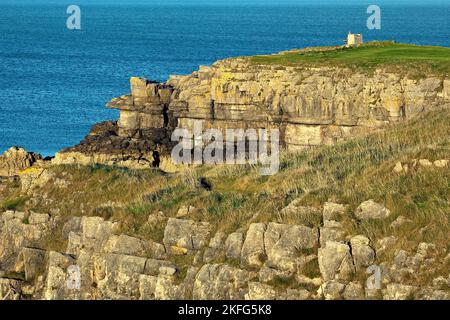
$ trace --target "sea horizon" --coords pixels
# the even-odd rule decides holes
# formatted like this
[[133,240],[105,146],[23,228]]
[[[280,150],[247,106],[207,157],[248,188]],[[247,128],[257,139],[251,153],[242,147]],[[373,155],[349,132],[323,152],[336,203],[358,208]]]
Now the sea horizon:
[[450,28],[441,28],[449,24],[450,6],[438,5],[398,7],[394,4],[382,6],[382,29],[369,31],[366,26],[366,6],[351,4],[340,5],[282,4],[277,6],[252,4],[227,6],[215,4],[211,5],[147,4],[109,5],[98,3],[87,4],[81,1],[82,19],[81,30],[67,30],[66,25],[66,2],[45,4],[23,2],[13,5],[3,1],[0,5],[3,9],[0,14],[0,100],[0,111],[8,116],[0,125],[0,153],[15,145],[49,156],[62,149],[75,145],[88,133],[91,126],[98,122],[117,119],[118,112],[104,108],[111,98],[129,93],[129,77],[140,76],[163,82],[172,74],[189,74],[202,65],[209,65],[218,60],[231,57],[269,54],[287,50],[314,46],[341,45],[349,31],[363,33],[365,41],[386,40],[423,45],[450,47]]

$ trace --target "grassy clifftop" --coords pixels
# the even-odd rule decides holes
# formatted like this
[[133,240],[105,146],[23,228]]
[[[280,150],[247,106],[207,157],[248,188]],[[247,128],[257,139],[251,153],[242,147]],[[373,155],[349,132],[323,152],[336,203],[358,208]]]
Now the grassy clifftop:
[[301,50],[296,50],[273,55],[251,57],[250,61],[255,64],[266,65],[264,64],[290,66],[343,66],[362,70],[363,71],[372,71],[377,68],[387,68],[393,71],[413,72],[417,76],[431,74],[446,76],[450,75],[450,48],[445,47],[423,46],[390,42],[372,42],[361,46],[348,48],[341,47],[312,48]]

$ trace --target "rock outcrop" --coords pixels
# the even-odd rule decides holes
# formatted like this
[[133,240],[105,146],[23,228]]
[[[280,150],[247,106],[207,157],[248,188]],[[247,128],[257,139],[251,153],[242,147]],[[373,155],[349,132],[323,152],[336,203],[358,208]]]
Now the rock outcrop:
[[380,69],[370,75],[341,67],[295,67],[279,65],[256,65],[246,58],[222,60],[208,67],[202,66],[198,71],[186,76],[172,76],[166,83],[158,83],[135,77],[131,78],[131,94],[110,100],[108,107],[121,110],[119,122],[108,122],[95,126],[90,135],[78,146],[64,150],[56,156],[55,163],[99,163],[135,167],[146,167],[163,162],[165,167],[171,167],[170,160],[166,158],[173,145],[171,134],[175,128],[193,129],[196,121],[202,121],[203,129],[216,128],[226,137],[226,129],[279,129],[282,146],[292,151],[325,144],[330,145],[347,138],[413,117],[423,112],[449,103],[450,81],[432,77],[414,80]]
[[390,210],[372,200],[370,200],[363,202],[357,209],[355,213],[355,214],[357,218],[362,220],[373,219],[383,219],[389,217],[390,213]]
[[[395,241],[382,240],[384,249],[371,243],[380,243],[363,235],[344,236],[340,239],[319,241],[319,235],[329,222],[339,223],[346,206],[327,201],[321,214],[324,221],[319,230],[307,226],[272,222],[250,224],[249,228],[228,234],[221,232],[211,233],[211,226],[207,223],[172,218],[159,221],[164,224],[164,237],[161,243],[120,234],[120,224],[100,217],[74,217],[62,221],[61,217],[44,214],[7,211],[0,214],[0,299],[156,299],[160,300],[181,299],[241,299],[257,300],[276,299],[287,300],[326,299],[341,299],[354,300],[380,298],[389,299],[449,299],[448,289],[449,279],[447,274],[443,274],[438,259],[449,260],[447,250],[430,243],[420,243],[414,251],[396,250],[392,261],[380,261],[377,253],[393,246]],[[60,232],[66,244],[61,251],[45,250],[45,242]],[[374,267],[380,269],[379,287],[368,287],[366,271]],[[416,285],[425,276],[428,282]],[[439,275],[430,279],[430,275]]]
[[22,148],[18,147],[12,147],[2,155],[0,155],[0,176],[4,176],[8,177],[18,175],[20,171],[30,168],[33,164],[42,159],[41,155],[35,153],[29,152]]

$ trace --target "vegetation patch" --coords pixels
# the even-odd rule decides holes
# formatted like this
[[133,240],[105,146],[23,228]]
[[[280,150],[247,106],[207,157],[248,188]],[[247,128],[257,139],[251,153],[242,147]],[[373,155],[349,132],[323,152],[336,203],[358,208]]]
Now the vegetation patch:
[[22,209],[29,198],[30,197],[19,197],[15,198],[12,198],[4,200],[1,204],[1,208],[4,210],[18,210]]
[[296,50],[273,55],[249,57],[249,59],[253,64],[262,65],[274,65],[300,67],[318,66],[333,67],[345,67],[364,72],[370,73],[379,68],[398,73],[404,73],[413,78],[421,78],[433,74],[441,76],[448,76],[450,73],[450,48],[445,47],[425,46],[420,46],[409,44],[403,44],[392,42],[371,42],[358,47],[331,47],[324,50],[324,48],[310,48],[302,50]]

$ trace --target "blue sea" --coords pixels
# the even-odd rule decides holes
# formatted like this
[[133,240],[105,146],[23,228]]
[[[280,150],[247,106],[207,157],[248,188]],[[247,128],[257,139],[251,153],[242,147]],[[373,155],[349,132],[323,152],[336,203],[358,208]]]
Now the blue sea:
[[382,6],[382,30],[367,30],[367,5],[355,6],[246,6],[224,7],[211,6],[93,5],[81,5],[81,30],[66,29],[67,5],[5,4],[0,0],[0,153],[15,144],[45,155],[52,155],[60,149],[76,144],[87,134],[94,123],[118,118],[117,111],[105,109],[105,103],[112,98],[129,92],[129,77],[142,76],[163,82],[170,74],[187,74],[204,65],[226,57],[272,53],[294,48],[312,46],[341,44],[348,32],[363,33],[366,41],[392,39],[399,42],[445,46],[450,46],[450,5],[430,6]]

